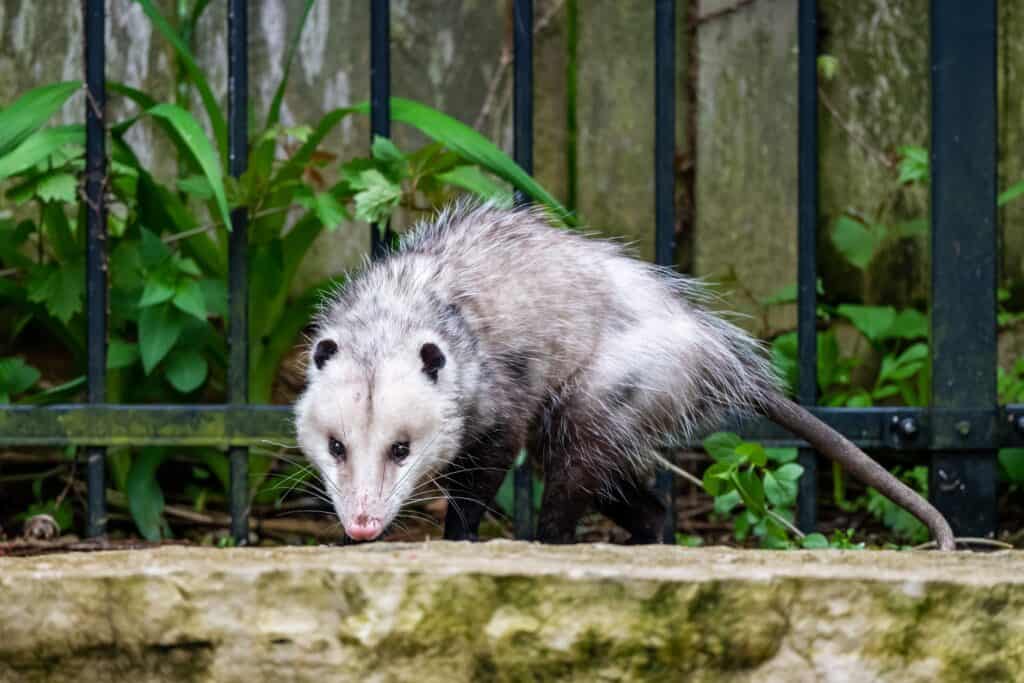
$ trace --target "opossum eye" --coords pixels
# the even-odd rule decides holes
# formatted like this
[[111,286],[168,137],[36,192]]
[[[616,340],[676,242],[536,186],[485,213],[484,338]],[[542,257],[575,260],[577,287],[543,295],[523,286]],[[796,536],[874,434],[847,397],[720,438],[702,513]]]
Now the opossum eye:
[[329,451],[333,457],[339,460],[343,460],[346,455],[346,449],[343,443],[332,437],[329,437]]
[[317,343],[314,352],[313,358],[317,369],[322,369],[324,365],[338,350],[337,344],[333,340],[325,339]]
[[400,463],[408,457],[410,453],[410,447],[409,442],[396,442],[391,447],[391,457],[396,463]]
[[438,377],[438,371],[445,366],[446,362],[445,356],[439,347],[432,343],[426,343],[421,347],[420,352],[421,359],[423,363],[423,372],[435,383]]

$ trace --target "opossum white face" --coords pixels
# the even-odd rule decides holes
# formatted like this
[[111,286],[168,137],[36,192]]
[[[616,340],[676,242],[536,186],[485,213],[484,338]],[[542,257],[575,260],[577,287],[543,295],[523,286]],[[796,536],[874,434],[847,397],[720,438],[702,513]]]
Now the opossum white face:
[[388,527],[406,501],[446,463],[458,446],[461,428],[454,402],[452,361],[440,341],[429,335],[413,335],[369,364],[328,337],[313,345],[307,390],[296,405],[298,445],[320,472],[337,513],[349,538],[363,541],[375,539]]

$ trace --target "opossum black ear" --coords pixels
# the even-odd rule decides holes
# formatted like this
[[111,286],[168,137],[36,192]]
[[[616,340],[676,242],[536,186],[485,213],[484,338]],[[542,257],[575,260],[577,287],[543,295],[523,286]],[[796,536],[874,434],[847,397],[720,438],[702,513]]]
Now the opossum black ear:
[[335,355],[338,350],[337,344],[333,340],[325,339],[318,342],[314,350],[313,359],[317,369],[322,369],[324,365],[329,359]]
[[438,346],[432,343],[425,343],[420,350],[420,354],[423,364],[423,371],[432,381],[436,382],[438,377],[438,371],[445,366],[446,361],[446,357]]

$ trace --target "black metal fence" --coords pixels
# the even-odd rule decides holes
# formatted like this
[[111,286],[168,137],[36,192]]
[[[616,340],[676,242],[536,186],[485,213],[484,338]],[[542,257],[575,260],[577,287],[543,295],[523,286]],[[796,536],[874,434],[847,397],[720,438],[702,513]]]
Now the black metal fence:
[[[986,535],[996,527],[997,448],[1024,445],[1024,405],[998,406],[996,392],[996,43],[996,0],[931,0],[932,231],[931,344],[932,393],[930,407],[812,409],[820,417],[867,450],[928,452],[931,459],[930,495],[960,535]],[[88,404],[0,408],[0,445],[81,446],[87,464],[89,536],[105,533],[105,448],[117,445],[209,445],[227,448],[230,456],[232,534],[244,543],[248,527],[248,446],[292,438],[289,407],[248,405],[247,217],[244,208],[233,212],[230,248],[229,397],[223,406],[105,404],[107,255],[103,182],[106,174],[104,0],[85,0],[87,161],[86,172],[87,234]],[[798,322],[800,374],[798,398],[814,406],[817,392],[816,366],[817,96],[817,9],[815,0],[799,0],[799,223]],[[655,0],[655,239],[657,263],[671,266],[674,252],[675,0]],[[244,172],[247,158],[247,0],[229,0],[228,35],[229,171],[236,176]],[[514,159],[532,173],[533,72],[532,68],[533,0],[514,0]],[[371,19],[371,133],[390,134],[389,0],[372,0]],[[807,471],[800,485],[799,525],[807,530],[815,526],[816,456],[803,448],[799,459]],[[520,467],[515,476],[515,535],[528,539],[532,533],[530,472]],[[776,426],[762,420],[744,427],[746,437],[782,444],[797,443]],[[374,253],[385,243],[386,226],[371,227]],[[659,475],[659,490],[670,502],[671,478]]]

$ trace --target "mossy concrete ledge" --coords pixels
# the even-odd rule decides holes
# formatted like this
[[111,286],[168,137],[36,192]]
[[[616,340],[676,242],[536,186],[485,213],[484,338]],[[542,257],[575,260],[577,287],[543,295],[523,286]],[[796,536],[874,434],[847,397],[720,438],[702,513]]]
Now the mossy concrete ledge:
[[761,552],[663,547],[543,546],[508,542],[469,545],[433,542],[340,548],[214,549],[167,547],[157,550],[0,559],[0,681],[417,681],[900,681],[1024,681],[1024,554],[960,554],[872,552]]

